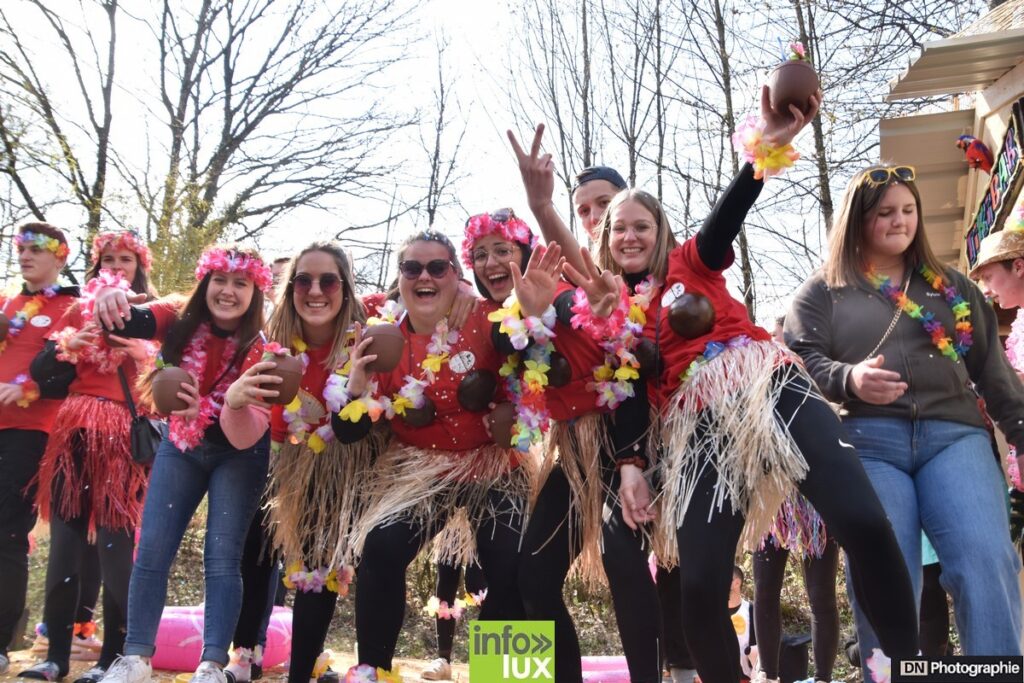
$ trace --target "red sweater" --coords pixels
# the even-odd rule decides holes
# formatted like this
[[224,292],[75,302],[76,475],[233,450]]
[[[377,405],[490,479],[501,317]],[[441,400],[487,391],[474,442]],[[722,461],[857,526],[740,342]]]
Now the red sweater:
[[[15,338],[8,334],[5,347],[0,357],[0,383],[11,383],[19,375],[28,375],[31,362],[43,347],[50,334],[58,329],[58,324],[67,309],[78,297],[78,287],[61,287],[55,296],[43,299],[41,309],[25,325]],[[60,404],[60,399],[38,399],[25,408],[14,405],[0,406],[0,429],[36,430],[49,432]],[[36,294],[30,294],[24,286],[20,294],[10,299],[0,296],[0,310],[11,320]]]
[[[324,403],[323,391],[330,373],[323,365],[332,350],[331,344],[320,347],[308,347],[307,352],[309,362],[301,381],[299,395],[310,417],[320,415],[319,420],[309,428],[311,432],[319,427],[329,420],[330,415]],[[283,419],[284,406],[274,405],[271,410],[270,424],[272,442],[284,443],[287,439],[288,435],[287,423]]]
[[[596,393],[586,387],[593,381],[593,369],[604,362],[604,352],[586,331],[573,329],[571,325],[559,322],[555,329],[556,335],[553,341],[556,351],[567,359],[572,370],[572,379],[567,385],[557,388],[549,386],[546,391],[547,405],[553,420],[567,421],[591,412],[607,410],[596,406]],[[558,288],[556,296],[568,291],[573,292],[576,288],[563,281]]]
[[[80,359],[75,365],[76,378],[70,385],[69,392],[78,394],[94,396],[116,401],[125,402],[124,393],[117,372],[106,373],[100,372],[96,364]],[[133,392],[133,398],[138,402],[138,394],[135,386],[138,375],[138,365],[132,357],[125,354],[121,367]],[[57,332],[69,326],[79,330],[84,324],[79,306],[75,305],[69,308],[57,328]],[[100,347],[107,348],[102,336],[97,340]]]

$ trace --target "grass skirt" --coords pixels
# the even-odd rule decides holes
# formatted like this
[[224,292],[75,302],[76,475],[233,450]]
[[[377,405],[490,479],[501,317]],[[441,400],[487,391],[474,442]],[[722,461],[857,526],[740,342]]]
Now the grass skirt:
[[130,415],[125,403],[82,394],[72,394],[62,402],[54,422],[40,466],[37,503],[41,517],[48,522],[54,502],[53,491],[55,479],[62,482],[56,502],[56,513],[63,519],[70,520],[88,512],[90,534],[98,527],[117,530],[137,528],[141,521],[144,497],[148,481],[148,468],[132,461],[130,445]]
[[360,496],[360,487],[370,476],[375,458],[383,449],[387,437],[386,432],[375,428],[365,439],[353,444],[343,444],[335,440],[328,443],[324,451],[317,455],[304,444],[285,443],[272,459],[268,493],[268,515],[273,545],[283,552],[287,564],[301,562],[311,569],[333,568],[352,563],[349,535],[361,512],[364,501]]
[[[360,555],[367,536],[375,528],[398,522],[411,523],[434,533],[451,524],[434,548],[435,560],[451,564],[466,564],[476,556],[475,534],[482,522],[509,510],[494,510],[492,492],[503,494],[519,513],[526,515],[531,485],[537,476],[533,458],[493,445],[463,452],[440,451],[420,448],[393,441],[387,452],[378,460],[371,476],[366,478],[361,494],[364,506],[351,536],[351,548],[355,557]],[[460,507],[465,515],[463,523],[458,520]]]
[[717,483],[711,509],[698,511],[707,518],[728,504],[747,519],[741,542],[743,547],[754,548],[771,527],[782,500],[795,491],[795,483],[805,478],[808,467],[786,424],[777,418],[776,407],[781,392],[787,385],[806,394],[808,400],[824,400],[810,389],[814,384],[795,355],[774,342],[755,342],[729,348],[701,368],[671,397],[661,430],[666,449],[660,464],[662,471],[661,513],[664,517],[656,546],[662,563],[672,567],[678,560],[675,533],[688,512],[699,476],[709,467],[716,469]]

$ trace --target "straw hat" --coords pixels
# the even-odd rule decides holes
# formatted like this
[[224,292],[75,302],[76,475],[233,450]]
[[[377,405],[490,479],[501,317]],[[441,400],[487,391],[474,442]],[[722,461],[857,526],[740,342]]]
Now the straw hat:
[[1024,258],[1024,229],[1017,228],[1006,229],[990,234],[981,241],[976,264],[969,272],[970,278],[976,278],[978,271],[988,264],[1020,258]]

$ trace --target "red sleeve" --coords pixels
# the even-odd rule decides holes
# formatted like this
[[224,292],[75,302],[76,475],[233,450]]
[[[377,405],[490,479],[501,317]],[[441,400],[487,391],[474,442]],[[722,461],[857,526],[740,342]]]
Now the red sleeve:
[[287,425],[283,418],[283,412],[284,406],[278,405],[273,405],[271,411],[270,420],[271,438],[271,442],[282,443],[286,441],[288,434]]
[[249,349],[241,365],[239,375],[245,372],[256,363],[262,359],[264,342],[260,339],[257,339]]
[[159,340],[164,339],[168,330],[177,318],[180,307],[180,303],[178,299],[161,299],[149,303],[145,306],[154,316],[156,327],[156,331],[153,338]]

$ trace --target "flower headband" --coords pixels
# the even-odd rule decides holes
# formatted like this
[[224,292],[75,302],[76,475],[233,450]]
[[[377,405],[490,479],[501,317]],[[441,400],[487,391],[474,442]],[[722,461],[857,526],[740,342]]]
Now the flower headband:
[[491,214],[479,214],[471,217],[467,220],[462,245],[462,261],[468,268],[473,269],[472,247],[477,240],[488,235],[497,234],[505,240],[528,245],[532,248],[537,245],[538,240],[524,220],[517,218],[511,209],[503,209]]
[[37,233],[30,231],[24,231],[17,234],[16,239],[16,243],[19,247],[24,246],[35,246],[51,252],[58,258],[64,258],[68,256],[69,252],[69,248],[67,244],[51,236],[41,233]]
[[253,280],[257,288],[265,292],[269,291],[273,286],[272,271],[260,258],[235,251],[216,247],[210,247],[204,251],[199,260],[195,273],[196,279],[201,280],[209,273],[215,271],[245,274]]
[[97,263],[100,259],[103,252],[109,249],[116,251],[122,249],[130,251],[136,254],[143,269],[149,271],[152,264],[152,255],[149,248],[141,238],[139,234],[133,231],[107,232],[100,233],[94,238],[91,253],[92,262]]

